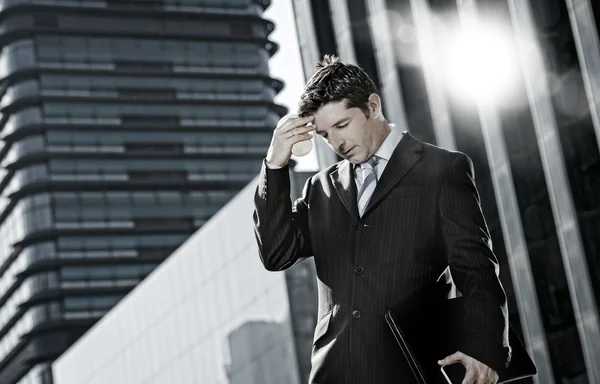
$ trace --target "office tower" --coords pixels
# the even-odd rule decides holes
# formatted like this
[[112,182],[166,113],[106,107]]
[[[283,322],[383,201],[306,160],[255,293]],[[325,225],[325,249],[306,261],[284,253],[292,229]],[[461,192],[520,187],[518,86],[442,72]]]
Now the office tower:
[[260,17],[269,2],[262,0],[135,0],[72,1],[66,0],[8,0],[1,3],[3,42],[0,57],[2,74],[1,167],[0,260],[0,383],[51,383],[50,363],[214,214],[258,173],[275,124],[286,110],[273,102],[274,95],[282,88],[282,83],[268,76],[268,60],[278,47],[267,39],[274,25]]
[[[539,369],[537,383],[594,383],[600,381],[597,310],[600,297],[600,280],[598,252],[600,248],[600,154],[600,108],[595,100],[600,98],[600,52],[598,40],[599,5],[593,1],[540,2],[523,0],[481,1],[429,0],[293,0],[305,73],[311,73],[316,62],[326,53],[338,53],[344,60],[360,64],[376,82],[382,95],[385,116],[420,139],[449,149],[462,151],[473,159],[477,184],[508,299],[511,322],[530,347]],[[470,16],[478,20],[499,22],[516,36],[515,48],[521,58],[518,73],[511,81],[512,99],[491,107],[480,100],[461,100],[450,94],[444,83],[443,39],[449,36],[439,33],[441,24],[466,26]],[[535,41],[540,51],[530,49]]]

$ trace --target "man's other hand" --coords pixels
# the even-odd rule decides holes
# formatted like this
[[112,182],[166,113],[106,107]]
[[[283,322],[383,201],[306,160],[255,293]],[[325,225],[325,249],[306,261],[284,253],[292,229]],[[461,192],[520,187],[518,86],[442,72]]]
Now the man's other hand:
[[497,384],[499,377],[496,371],[479,361],[461,352],[457,352],[437,362],[440,366],[449,365],[457,363],[461,363],[465,367],[466,371],[465,376],[461,384]]

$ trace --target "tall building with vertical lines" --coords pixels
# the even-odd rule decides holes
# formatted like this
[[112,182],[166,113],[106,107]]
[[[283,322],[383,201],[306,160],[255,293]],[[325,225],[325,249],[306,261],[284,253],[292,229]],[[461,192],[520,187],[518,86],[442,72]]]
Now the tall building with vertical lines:
[[[534,381],[539,384],[600,382],[600,359],[598,310],[600,296],[600,106],[594,100],[600,99],[600,55],[598,25],[600,21],[600,4],[592,0],[575,1],[482,0],[478,1],[433,0],[293,0],[305,73],[308,77],[323,54],[339,54],[343,60],[361,65],[375,81],[382,95],[385,117],[424,141],[468,154],[474,161],[477,186],[500,265],[501,277],[508,296],[511,322],[523,338],[538,365],[539,373]],[[439,39],[431,33],[438,17],[463,22],[465,15],[501,20],[518,37],[516,45],[522,57],[530,53],[519,41],[536,41],[539,48],[522,63],[512,88],[520,105],[489,107],[478,103],[455,100],[440,84]],[[338,159],[320,160],[323,168]]]
[[275,125],[286,109],[272,102],[283,83],[268,76],[268,60],[278,47],[267,39],[274,25],[260,17],[269,0],[7,0],[0,2],[1,44],[0,193],[0,384],[49,384],[53,382],[49,364],[214,214],[258,173]]

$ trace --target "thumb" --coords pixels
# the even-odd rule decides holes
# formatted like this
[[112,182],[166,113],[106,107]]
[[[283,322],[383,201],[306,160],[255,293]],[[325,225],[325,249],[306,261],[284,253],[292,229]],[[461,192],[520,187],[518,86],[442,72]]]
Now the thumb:
[[441,365],[450,365],[456,363],[461,362],[461,357],[459,352],[457,352],[453,354],[448,356],[443,359],[438,361],[438,364]]

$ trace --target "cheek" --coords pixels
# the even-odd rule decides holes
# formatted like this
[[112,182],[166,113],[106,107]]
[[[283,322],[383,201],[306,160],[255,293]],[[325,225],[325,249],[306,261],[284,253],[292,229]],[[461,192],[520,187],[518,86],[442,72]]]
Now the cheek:
[[369,136],[365,134],[366,133],[362,130],[357,130],[352,136],[351,140],[356,144],[361,145],[361,146],[368,145],[369,141]]
[[361,143],[363,139],[362,131],[358,129],[354,128],[353,128],[351,129],[350,129],[344,133],[344,138],[347,142],[351,142],[357,144],[357,143]]

